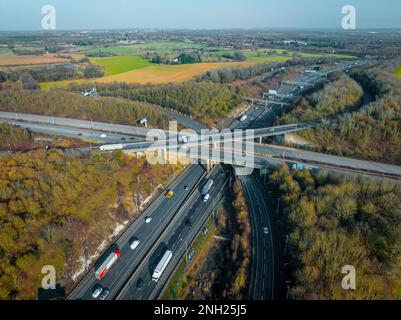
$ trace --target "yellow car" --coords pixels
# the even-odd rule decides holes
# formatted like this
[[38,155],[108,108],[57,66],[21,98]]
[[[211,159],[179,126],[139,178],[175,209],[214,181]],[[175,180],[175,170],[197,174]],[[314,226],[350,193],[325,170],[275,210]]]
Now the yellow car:
[[174,196],[174,192],[170,190],[170,191],[167,192],[166,197],[168,199],[172,198]]

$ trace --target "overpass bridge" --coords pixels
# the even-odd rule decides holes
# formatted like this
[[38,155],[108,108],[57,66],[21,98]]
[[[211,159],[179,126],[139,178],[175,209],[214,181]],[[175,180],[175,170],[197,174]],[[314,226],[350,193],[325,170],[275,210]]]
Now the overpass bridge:
[[[220,163],[232,165],[237,168],[256,169],[260,169],[277,167],[283,164],[292,165],[296,164],[305,166],[307,171],[311,169],[321,171],[326,171],[338,174],[364,177],[369,178],[385,180],[385,181],[401,183],[401,167],[393,165],[376,162],[343,157],[302,150],[271,145],[260,144],[256,144],[251,152],[246,147],[237,149],[225,146],[218,147],[214,146],[204,146],[174,149],[170,151],[178,156],[196,159],[206,164],[209,170],[215,165]],[[123,153],[134,154],[138,153],[135,150],[125,149]],[[251,169],[246,172],[252,172]]]

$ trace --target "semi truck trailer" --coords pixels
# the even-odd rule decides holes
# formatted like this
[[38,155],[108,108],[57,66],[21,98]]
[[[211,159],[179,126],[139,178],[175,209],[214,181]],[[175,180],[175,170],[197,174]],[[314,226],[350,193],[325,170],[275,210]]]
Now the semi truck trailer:
[[116,261],[120,258],[121,254],[119,250],[117,249],[115,249],[103,262],[96,270],[95,273],[96,279],[101,280],[104,278],[104,277],[109,271]]
[[156,267],[152,276],[152,280],[156,282],[159,280],[164,271],[171,260],[172,256],[172,251],[167,250],[161,259]]

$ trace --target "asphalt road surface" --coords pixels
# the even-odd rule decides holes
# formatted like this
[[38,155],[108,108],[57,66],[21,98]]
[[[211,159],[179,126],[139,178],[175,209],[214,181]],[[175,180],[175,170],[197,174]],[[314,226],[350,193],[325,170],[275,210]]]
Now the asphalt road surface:
[[276,280],[278,273],[276,269],[274,242],[271,219],[269,210],[265,202],[266,195],[263,194],[263,190],[254,174],[249,176],[240,176],[239,178],[242,184],[247,201],[248,207],[251,213],[252,241],[252,257],[250,273],[248,298],[251,300],[272,300],[275,298]]
[[40,124],[48,124],[58,126],[71,127],[90,130],[96,130],[106,132],[116,132],[129,135],[142,136],[146,136],[150,129],[134,126],[124,125],[120,125],[108,123],[82,120],[63,118],[48,116],[28,114],[8,112],[0,112],[0,118],[6,120],[23,121],[34,122]]
[[260,144],[255,144],[255,154],[259,154],[272,155],[278,158],[308,162],[324,164],[338,167],[348,168],[370,172],[374,172],[391,175],[401,176],[401,167],[399,166],[392,165],[369,161],[337,156],[326,154],[279,146]]
[[134,142],[143,141],[143,139],[130,135],[126,135],[111,133],[107,133],[99,131],[87,130],[78,129],[70,127],[66,127],[32,123],[28,122],[4,120],[0,119],[0,123],[8,123],[16,126],[21,128],[28,129],[33,132],[46,134],[53,135],[58,135],[67,137],[84,139],[106,144],[110,143],[114,144],[117,143],[130,142]]
[[[177,216],[175,220],[168,226],[162,235],[158,240],[158,245],[151,250],[129,281],[118,295],[117,299],[122,300],[139,300],[156,299],[171,275],[174,271],[175,267],[186,253],[186,250],[201,229],[213,209],[219,202],[221,197],[224,192],[224,187],[227,182],[227,177],[222,167],[218,165],[209,174],[208,179],[213,179],[214,183],[209,192],[211,197],[205,204],[202,200],[201,190],[206,179],[199,186]],[[171,250],[174,256],[158,282],[152,281],[152,275],[155,268],[166,250]]]
[[[127,230],[118,240],[116,244],[121,252],[121,257],[113,266],[110,271],[102,280],[98,281],[95,277],[95,268],[91,269],[87,275],[71,293],[68,299],[92,299],[93,288],[97,285],[110,289],[110,294],[108,299],[112,299],[127,280],[137,265],[139,265],[147,253],[153,246],[162,231],[166,228],[177,212],[182,204],[204,174],[205,170],[202,166],[193,164],[189,168],[173,182],[169,188],[175,193],[171,199],[167,199],[164,194],[158,197],[132,225]],[[139,240],[140,244],[135,250],[131,250],[129,246],[133,240]],[[145,222],[145,217],[152,217],[150,224]],[[184,186],[188,186],[189,190],[185,190]]]

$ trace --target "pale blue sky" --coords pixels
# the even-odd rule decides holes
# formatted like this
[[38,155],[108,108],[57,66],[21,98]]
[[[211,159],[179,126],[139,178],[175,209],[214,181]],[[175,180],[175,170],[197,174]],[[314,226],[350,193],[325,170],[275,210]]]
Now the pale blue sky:
[[51,4],[55,6],[57,13],[57,30],[85,29],[165,28],[198,29],[244,28],[341,28],[341,7],[348,4],[355,5],[357,12],[357,28],[401,28],[401,0],[395,0],[224,0],[73,0],[0,0],[0,31],[9,30],[40,30],[42,17],[41,11],[42,5]]

